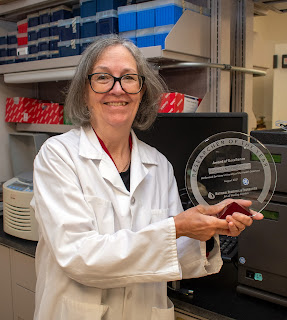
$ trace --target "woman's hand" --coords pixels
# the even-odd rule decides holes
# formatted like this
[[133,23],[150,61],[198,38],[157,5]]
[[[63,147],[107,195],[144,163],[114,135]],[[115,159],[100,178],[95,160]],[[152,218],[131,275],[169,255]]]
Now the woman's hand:
[[225,206],[234,201],[247,208],[251,205],[251,201],[238,199],[239,200],[227,199],[217,204],[209,206],[198,205],[185,211],[174,217],[177,238],[181,236],[185,236],[203,241],[206,241],[216,234],[219,234],[233,236],[237,236],[244,230],[246,226],[250,226],[254,220],[259,220],[263,219],[263,215],[261,213],[251,212],[255,215],[252,217],[236,212],[231,215],[233,216],[227,216],[225,220],[219,219],[218,220],[217,215]]

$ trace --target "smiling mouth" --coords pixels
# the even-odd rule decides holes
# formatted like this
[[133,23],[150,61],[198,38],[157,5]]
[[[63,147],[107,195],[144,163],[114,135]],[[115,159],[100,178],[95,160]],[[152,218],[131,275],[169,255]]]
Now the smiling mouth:
[[129,103],[125,102],[106,102],[105,104],[109,106],[125,106]]

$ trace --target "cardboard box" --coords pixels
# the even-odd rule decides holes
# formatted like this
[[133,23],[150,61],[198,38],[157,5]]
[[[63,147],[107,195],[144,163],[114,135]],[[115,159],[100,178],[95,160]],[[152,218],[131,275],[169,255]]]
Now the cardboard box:
[[29,123],[34,123],[32,122],[34,106],[38,103],[38,100],[29,98],[21,97],[12,97],[6,99],[6,108],[5,121],[8,122]]
[[195,97],[176,92],[171,92],[167,93],[163,93],[160,107],[158,112],[161,113],[178,113],[187,112],[191,113],[196,112],[197,109],[202,99]]
[[8,122],[28,123],[57,124],[63,124],[63,105],[56,103],[48,102],[40,100],[22,97],[14,97],[6,99],[6,110],[5,121]]
[[42,103],[38,103],[38,104],[34,106],[34,112],[33,122],[31,123],[50,124],[63,124],[63,105],[57,104],[59,103],[50,103],[44,102]]

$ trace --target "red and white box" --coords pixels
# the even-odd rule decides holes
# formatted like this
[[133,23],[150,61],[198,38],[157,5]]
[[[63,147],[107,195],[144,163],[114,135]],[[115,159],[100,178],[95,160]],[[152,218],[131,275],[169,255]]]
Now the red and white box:
[[158,113],[181,113],[183,112],[190,113],[196,112],[197,109],[202,99],[195,97],[176,92],[171,92],[167,93],[163,93],[160,106]]
[[8,122],[29,123],[54,124],[63,124],[63,105],[56,103],[49,102],[41,100],[34,99],[22,97],[13,97],[6,99],[6,110],[5,121]]
[[5,121],[8,122],[29,123],[33,123],[33,114],[35,105],[39,103],[40,102],[36,99],[29,98],[23,97],[12,97],[6,99],[6,108]]
[[18,33],[27,33],[28,31],[28,21],[27,19],[23,19],[23,20],[17,22],[17,27]]
[[63,124],[63,105],[61,105],[57,103],[52,103],[42,102],[35,106],[33,123],[48,124]]

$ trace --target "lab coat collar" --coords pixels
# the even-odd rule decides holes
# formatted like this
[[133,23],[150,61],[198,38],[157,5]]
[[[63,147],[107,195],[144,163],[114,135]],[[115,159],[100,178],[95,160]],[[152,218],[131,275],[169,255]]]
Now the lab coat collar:
[[[88,159],[99,160],[99,170],[104,179],[108,180],[115,187],[124,193],[128,193],[120,176],[118,173],[116,168],[110,158],[102,148],[98,139],[91,126],[87,127],[81,127],[79,151],[79,155]],[[155,156],[155,152],[148,152],[148,147],[137,138],[133,130],[131,131],[132,137],[132,144],[131,167],[131,174],[130,181],[131,179],[130,189],[131,195],[148,173],[148,168],[152,165],[159,165]]]

